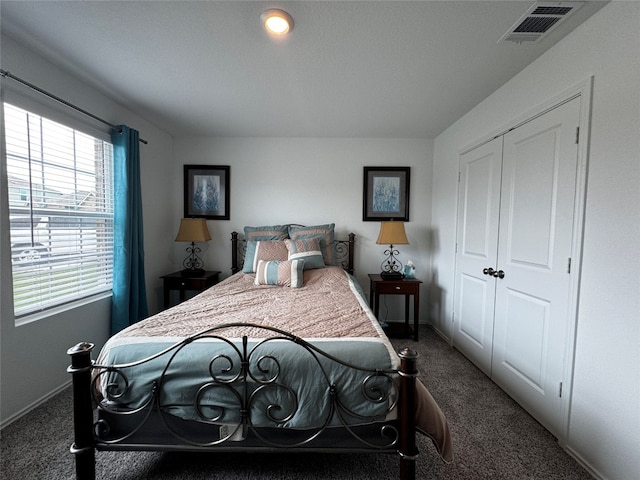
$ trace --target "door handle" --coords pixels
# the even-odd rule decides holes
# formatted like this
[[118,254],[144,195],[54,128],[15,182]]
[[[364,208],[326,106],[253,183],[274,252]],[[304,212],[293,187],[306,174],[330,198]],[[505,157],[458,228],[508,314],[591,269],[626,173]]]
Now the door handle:
[[501,279],[505,277],[505,272],[502,270],[494,270],[494,269],[490,267],[482,269],[483,274],[495,277],[495,278],[499,278]]

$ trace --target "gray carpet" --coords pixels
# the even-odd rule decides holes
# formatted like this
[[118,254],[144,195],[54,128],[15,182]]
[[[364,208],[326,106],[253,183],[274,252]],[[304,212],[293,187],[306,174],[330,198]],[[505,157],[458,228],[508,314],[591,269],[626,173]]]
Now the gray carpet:
[[[455,459],[452,464],[443,464],[429,440],[419,436],[420,456],[417,463],[417,479],[517,480],[521,479],[568,480],[590,479],[590,475],[559,447],[554,438],[456,350],[452,349],[430,329],[423,327],[419,344],[409,340],[392,340],[397,349],[408,346],[419,351],[420,376],[448,417],[453,439]],[[131,453],[97,452],[97,478],[103,480],[169,480],[312,479],[333,480],[346,479],[361,480],[398,478],[398,459],[392,455],[356,454],[208,454],[135,452]],[[1,479],[8,480],[61,480],[74,478],[74,463],[68,448],[72,442],[71,427],[70,389],[68,389],[1,431]]]

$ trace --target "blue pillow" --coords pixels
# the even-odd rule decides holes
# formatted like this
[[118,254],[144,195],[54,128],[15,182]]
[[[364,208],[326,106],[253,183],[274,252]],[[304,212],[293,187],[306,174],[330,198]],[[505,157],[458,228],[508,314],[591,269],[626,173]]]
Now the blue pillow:
[[335,224],[330,224],[311,226],[290,226],[288,229],[288,235],[292,240],[296,240],[305,238],[318,237],[320,240],[320,248],[324,258],[324,263],[327,265],[336,265],[336,257],[334,253],[334,239],[335,241],[334,230]]
[[288,260],[304,260],[304,270],[325,268],[324,258],[320,249],[320,241],[318,237],[312,237],[310,238],[304,238],[296,240],[286,239],[284,242],[288,251]]
[[275,225],[271,226],[260,226],[256,227],[246,226],[244,228],[244,237],[245,241],[256,240],[283,240],[289,237],[288,232],[288,225]]

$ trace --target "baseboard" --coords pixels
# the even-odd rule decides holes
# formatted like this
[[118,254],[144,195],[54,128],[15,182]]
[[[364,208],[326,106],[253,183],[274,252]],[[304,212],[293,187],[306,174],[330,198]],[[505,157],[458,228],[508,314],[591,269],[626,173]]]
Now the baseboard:
[[449,345],[452,346],[452,344],[451,339],[447,337],[444,333],[433,324],[431,323],[427,323],[426,325],[431,329],[439,336]]
[[585,460],[582,456],[569,447],[561,445],[566,452],[573,458],[576,460],[578,464],[584,468],[594,479],[599,480],[607,480],[607,477],[602,476],[602,474],[592,467],[590,463]]
[[[581,466],[596,480],[609,480],[605,477],[599,472],[588,462],[581,456],[576,452],[565,444],[558,442],[561,448],[569,455],[576,460],[577,463]],[[426,325],[430,328],[448,344],[453,347],[452,343],[449,338],[434,325],[430,323]],[[473,362],[469,362],[473,365]]]
[[1,422],[0,423],[0,430],[1,430],[36,408],[52,398],[67,388],[71,385],[71,379],[62,385],[51,391],[32,403]]

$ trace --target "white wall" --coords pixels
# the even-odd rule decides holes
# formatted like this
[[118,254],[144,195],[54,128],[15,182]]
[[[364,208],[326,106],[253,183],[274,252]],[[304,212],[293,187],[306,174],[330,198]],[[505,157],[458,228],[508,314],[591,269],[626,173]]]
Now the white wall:
[[567,448],[599,476],[613,480],[636,479],[640,468],[640,276],[640,2],[612,2],[435,139],[433,186],[433,221],[437,246],[433,256],[433,274],[438,284],[432,295],[443,300],[441,315],[433,320],[440,332],[450,338],[451,333],[458,157],[461,149],[593,75],[594,80],[588,180],[586,203],[582,271],[575,354],[575,369]]
[[[9,228],[6,183],[3,179],[1,196],[0,253],[0,421],[3,426],[54,392],[71,379],[65,370],[69,363],[65,350],[81,341],[91,341],[101,346],[109,335],[110,298],[105,299],[31,323],[16,327],[13,312]],[[149,141],[148,145],[141,145],[141,160],[148,298],[152,308],[156,310],[161,298],[158,276],[170,266],[169,250],[172,246],[173,223],[165,220],[177,216],[173,200],[165,193],[177,188],[169,166],[172,161],[172,140],[170,136],[51,64],[7,37],[2,36],[2,68],[114,124],[126,124],[140,131],[141,137]],[[29,91],[8,79],[2,79],[2,87]],[[3,153],[1,171],[6,175],[5,157]]]
[[[412,260],[416,266],[418,277],[425,280],[429,265],[430,245],[430,197],[433,143],[429,140],[409,139],[253,138],[176,138],[174,143],[176,163],[173,175],[181,179],[183,164],[230,165],[231,187],[230,221],[209,221],[208,225],[214,240],[208,243],[205,261],[206,269],[221,270],[226,277],[230,272],[230,233],[235,230],[242,233],[244,225],[262,225],[288,223],[315,224],[335,223],[337,236],[344,239],[350,231],[356,234],[356,254],[355,263],[356,277],[368,294],[368,273],[379,273],[384,248],[375,244],[379,228],[379,222],[362,222],[363,166],[411,166],[410,203],[410,222],[405,225],[410,245],[399,246],[401,262]],[[388,320],[403,320],[404,308],[397,308],[397,298],[391,296],[388,302],[390,306]],[[185,254],[183,243],[174,247],[174,263],[178,269]],[[175,202],[182,205],[182,188],[176,193]],[[422,302],[422,317],[426,318],[426,302]],[[179,217],[175,216],[174,228],[177,233]],[[426,299],[426,288],[422,289]]]

